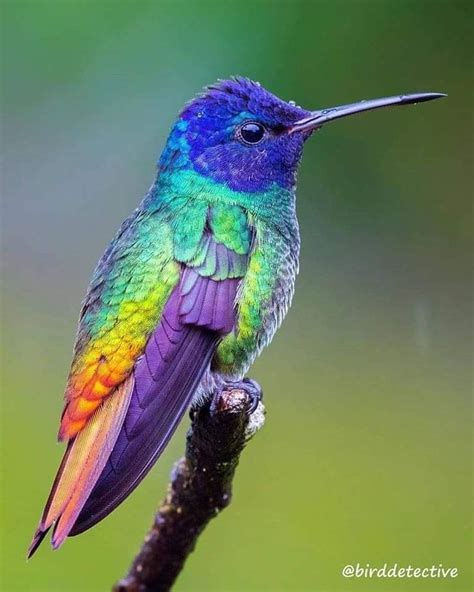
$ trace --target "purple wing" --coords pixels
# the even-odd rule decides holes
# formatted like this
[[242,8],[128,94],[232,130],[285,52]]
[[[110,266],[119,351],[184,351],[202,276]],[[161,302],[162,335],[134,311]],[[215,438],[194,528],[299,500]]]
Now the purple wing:
[[[81,533],[102,519],[124,500],[146,475],[156,461],[171,437],[188,406],[208,366],[216,347],[224,335],[232,330],[235,322],[235,301],[239,277],[217,280],[201,275],[198,268],[185,268],[179,285],[173,292],[164,308],[160,322],[148,342],[144,354],[138,361],[134,369],[135,384],[126,418],[114,448],[105,467],[70,533],[71,536]],[[226,249],[226,256],[221,255],[222,264],[231,269],[236,254]]]

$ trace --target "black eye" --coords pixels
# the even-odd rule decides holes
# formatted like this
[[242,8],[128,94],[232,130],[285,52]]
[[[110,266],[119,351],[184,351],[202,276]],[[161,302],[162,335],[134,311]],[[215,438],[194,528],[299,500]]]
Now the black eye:
[[256,144],[260,142],[263,138],[265,134],[265,130],[264,126],[259,123],[253,122],[247,122],[240,127],[238,131],[238,135],[244,143],[251,144]]

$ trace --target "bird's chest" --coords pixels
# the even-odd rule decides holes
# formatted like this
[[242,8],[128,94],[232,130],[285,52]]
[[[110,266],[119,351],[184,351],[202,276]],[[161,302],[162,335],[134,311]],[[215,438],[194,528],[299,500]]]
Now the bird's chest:
[[218,349],[212,367],[225,375],[239,378],[244,375],[255,358],[271,340],[287,313],[293,296],[296,276],[298,271],[299,247],[300,243],[297,223],[295,219],[291,234],[285,236],[267,227],[260,227],[256,243],[249,259],[248,268],[239,290],[237,300],[237,319],[234,331],[223,340]]

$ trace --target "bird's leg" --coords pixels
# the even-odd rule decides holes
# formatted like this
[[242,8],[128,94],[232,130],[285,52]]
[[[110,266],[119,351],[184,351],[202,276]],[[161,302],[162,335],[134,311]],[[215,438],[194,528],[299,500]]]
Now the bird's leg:
[[247,405],[246,412],[249,416],[253,414],[257,408],[259,403],[263,398],[263,392],[259,384],[254,380],[249,378],[245,378],[239,381],[222,381],[214,391],[210,407],[211,413],[219,409],[222,404],[222,394],[229,391],[242,391],[247,398]]

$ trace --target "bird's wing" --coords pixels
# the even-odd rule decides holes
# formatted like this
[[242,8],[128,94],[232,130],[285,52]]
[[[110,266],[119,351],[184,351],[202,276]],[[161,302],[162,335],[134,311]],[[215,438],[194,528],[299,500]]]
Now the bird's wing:
[[[176,428],[198,385],[221,338],[233,328],[235,321],[235,303],[238,285],[246,270],[251,241],[251,232],[246,223],[234,215],[227,223],[235,233],[226,232],[219,207],[208,212],[199,238],[194,249],[173,248],[173,262],[179,266],[177,283],[171,290],[157,322],[142,352],[138,354],[121,388],[112,388],[112,395],[104,398],[78,435],[70,443],[32,546],[32,553],[54,521],[53,546],[58,547],[67,535],[82,532],[110,513],[138,484],[154,463]],[[90,423],[99,422],[110,435],[98,444],[88,436]],[[77,473],[76,461],[71,460],[73,453],[80,459],[91,457],[82,447],[94,454],[91,469]],[[113,426],[106,416],[107,402],[120,399],[115,412]],[[63,482],[71,482],[66,491]]]

